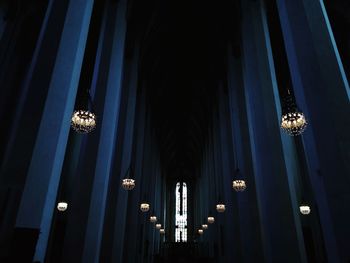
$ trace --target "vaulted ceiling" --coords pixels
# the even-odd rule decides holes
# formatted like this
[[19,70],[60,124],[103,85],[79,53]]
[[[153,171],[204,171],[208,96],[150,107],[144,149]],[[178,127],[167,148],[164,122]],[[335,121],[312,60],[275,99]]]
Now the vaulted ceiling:
[[215,104],[215,95],[219,83],[225,81],[225,69],[227,46],[239,44],[239,9],[236,1],[221,1],[214,5],[201,1],[194,0],[188,1],[142,1],[134,0],[130,12],[129,41],[140,40],[141,45],[140,80],[141,84],[146,90],[151,111],[151,119],[159,142],[162,164],[169,176],[195,175],[196,170],[199,166],[203,148],[207,139],[207,132],[211,122],[210,118]]

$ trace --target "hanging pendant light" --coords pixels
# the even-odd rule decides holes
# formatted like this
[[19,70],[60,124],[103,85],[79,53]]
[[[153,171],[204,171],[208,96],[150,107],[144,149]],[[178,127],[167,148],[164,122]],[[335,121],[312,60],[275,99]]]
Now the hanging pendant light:
[[217,202],[216,208],[217,212],[222,213],[225,211],[225,205],[222,201],[221,195],[219,195],[218,200],[218,204]]
[[79,133],[88,133],[95,129],[96,125],[96,115],[93,113],[89,111],[81,110],[75,110],[73,114],[71,120],[71,125],[74,130]]
[[62,212],[66,211],[68,207],[68,203],[64,201],[62,201],[58,203],[57,206],[57,210],[61,212]]
[[132,170],[131,163],[126,173],[126,175],[124,179],[122,181],[122,185],[123,189],[127,190],[131,190],[134,189],[135,185],[135,180],[131,178],[130,177],[132,173]]
[[209,224],[213,224],[215,222],[215,218],[212,216],[208,216],[207,221]]
[[204,230],[208,229],[208,225],[206,224],[202,224],[202,229]]
[[[245,180],[241,179],[235,179],[234,181],[233,179],[232,185],[233,189],[237,192],[241,192],[245,190],[246,188],[246,184]],[[235,173],[237,178],[242,178],[238,175],[240,174],[240,170],[237,168]]]
[[155,225],[156,229],[161,229],[162,225],[159,223]]
[[233,180],[232,185],[233,189],[238,192],[244,191],[246,188],[246,184],[244,180]]
[[311,209],[309,205],[305,204],[301,204],[299,208],[300,209],[300,213],[303,215],[309,215],[311,211]]
[[150,208],[150,205],[147,203],[141,203],[140,208],[141,211],[144,212],[148,212]]
[[[89,104],[91,109],[92,108],[93,108],[92,102],[90,94],[88,89],[87,93],[88,94],[83,97],[87,96],[87,106],[81,107],[86,109],[78,109],[74,111],[72,116],[71,119],[71,126],[76,132],[85,134],[90,132],[95,129],[96,125],[96,116],[93,111],[94,110],[89,110]],[[83,100],[86,100],[86,98],[83,98]]]
[[203,229],[198,229],[198,233],[199,235],[203,235],[204,232]]
[[157,222],[157,216],[156,218],[155,214],[154,210],[153,210],[151,215],[149,219],[151,223],[153,223]]
[[220,203],[216,205],[216,208],[217,212],[222,213],[225,211],[225,205],[221,203]]
[[165,229],[161,228],[162,229],[159,229],[160,234],[164,235],[165,233]]
[[135,181],[134,179],[126,178],[122,180],[122,187],[126,190],[130,190],[134,189],[135,185]]
[[289,89],[287,91],[288,93],[285,99],[285,104],[284,102],[281,120],[281,129],[288,134],[292,136],[297,136],[302,134],[306,128],[308,124],[304,114],[300,111],[296,105],[292,96]]

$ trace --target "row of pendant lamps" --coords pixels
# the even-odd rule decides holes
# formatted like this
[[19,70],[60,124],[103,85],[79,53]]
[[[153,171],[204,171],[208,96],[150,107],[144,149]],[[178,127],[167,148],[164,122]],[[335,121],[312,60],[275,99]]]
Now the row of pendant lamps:
[[[280,126],[283,131],[292,136],[296,136],[302,134],[306,128],[308,124],[304,114],[299,110],[291,93],[289,89],[287,89],[287,96],[284,96],[283,110],[281,118]],[[96,115],[93,110],[89,110],[89,108],[93,109],[93,103],[89,91],[88,89],[86,96],[88,99],[87,104],[88,106],[83,109],[79,109],[74,111],[71,119],[71,126],[76,132],[85,134],[93,131],[96,127],[97,123],[97,119]]]
[[[162,228],[162,224],[156,222],[158,221],[157,217],[153,212],[152,214],[149,218],[149,220],[150,222],[155,224],[155,228],[160,231],[158,232],[163,235],[164,233],[165,235],[165,230],[166,229]],[[147,203],[142,203],[141,202],[140,207],[141,212],[145,213],[149,211],[150,209],[150,205]]]
[[[306,128],[307,124],[308,124],[306,119],[303,113],[296,109],[286,113],[282,115],[281,122],[280,126],[283,131],[292,136],[296,136],[302,134]],[[79,133],[88,133],[96,128],[96,116],[94,113],[87,110],[76,110],[73,114],[71,120],[71,125],[74,130]]]
[[[61,212],[65,212],[68,208],[68,203],[64,201],[60,201],[62,202],[58,202],[57,206],[57,210]],[[147,203],[142,203],[140,206],[140,210],[143,212],[148,212],[150,207],[151,206]],[[160,223],[158,223],[156,224],[155,225],[156,229],[158,229],[160,233],[161,234],[165,234],[165,230]],[[151,223],[155,223],[157,222],[157,217],[153,214],[152,214],[149,219]]]
[[[212,224],[215,222],[215,218],[212,216],[208,216],[207,221],[207,223],[202,224],[198,231],[197,231],[199,235],[203,235],[204,234],[204,230],[207,230],[208,228],[208,224]],[[311,213],[311,209],[309,205],[302,203],[299,207],[300,213],[303,215],[308,215]],[[217,204],[216,207],[217,212],[221,213],[225,212],[225,205],[221,203],[219,204]]]

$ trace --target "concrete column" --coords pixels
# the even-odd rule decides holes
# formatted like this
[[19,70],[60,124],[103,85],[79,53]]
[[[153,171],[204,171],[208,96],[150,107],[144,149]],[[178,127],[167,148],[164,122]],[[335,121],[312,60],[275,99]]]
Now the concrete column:
[[70,125],[70,119],[73,109],[79,78],[89,25],[93,2],[92,0],[85,1],[79,0],[73,0],[69,4],[66,16],[65,23],[51,80],[36,140],[21,202],[17,217],[16,228],[38,229],[41,232],[38,239],[34,259],[40,261],[44,260],[48,236],[50,229],[52,214],[55,206],[56,194],[60,176]]
[[232,188],[232,181],[231,184],[232,194],[237,198],[233,205],[238,205],[232,209],[237,209],[240,223],[239,235],[242,243],[242,262],[253,262],[261,260],[263,255],[260,224],[255,183],[252,165],[252,156],[251,151],[246,107],[243,83],[242,68],[241,60],[233,55],[230,49],[228,55],[228,69],[229,73],[228,78],[229,113],[230,123],[228,128],[231,139],[230,153],[234,156],[230,158],[232,165],[231,181],[237,178],[236,171],[237,167],[240,171],[238,176],[246,181],[247,189],[243,192],[237,193]]
[[21,199],[21,197],[33,151],[49,86],[52,76],[55,63],[65,17],[67,10],[67,5],[66,1],[55,1],[51,0],[48,5],[35,50],[25,78],[21,86],[21,93],[15,106],[12,123],[9,128],[9,136],[6,140],[6,144],[3,144],[4,150],[4,158],[1,158],[0,165],[0,202],[2,206],[7,208],[2,212],[3,215],[0,225],[0,255],[8,254],[2,249],[9,250],[10,241],[16,220],[17,212]]
[[260,216],[265,261],[271,262],[280,262],[288,260],[288,262],[306,262],[306,258],[294,185],[287,168],[292,161],[287,156],[288,152],[283,143],[279,124],[281,112],[269,35],[263,1],[242,1],[242,17],[243,69],[243,74],[250,138],[259,212]]
[[[126,230],[125,245],[123,245],[127,248],[123,256],[123,262],[127,262],[134,263],[141,262],[138,258],[137,248],[138,242],[137,242],[140,238],[139,232],[139,227],[141,223],[140,218],[139,200],[142,198],[141,183],[141,179],[143,174],[143,170],[142,163],[144,157],[143,155],[145,140],[146,140],[145,135],[145,110],[146,112],[145,103],[145,95],[141,90],[140,98],[138,98],[138,102],[137,119],[135,129],[135,144],[133,161],[132,161],[134,173],[133,175],[136,182],[136,185],[134,189],[128,193],[128,199],[127,220],[130,224],[128,225]],[[156,216],[160,219],[160,215]]]

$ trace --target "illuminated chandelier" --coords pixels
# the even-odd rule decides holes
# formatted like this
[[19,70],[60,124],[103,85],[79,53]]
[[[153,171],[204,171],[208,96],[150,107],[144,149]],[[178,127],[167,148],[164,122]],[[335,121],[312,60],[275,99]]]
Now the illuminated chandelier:
[[144,212],[148,212],[150,207],[151,206],[147,203],[141,203],[140,208],[141,211]]
[[291,94],[290,93],[289,89],[287,90],[288,94],[285,99],[285,104],[284,102],[281,120],[281,129],[291,136],[297,136],[302,134],[306,128],[308,123],[304,115],[298,108]]
[[217,212],[222,213],[225,211],[225,205],[221,203],[220,203],[216,205],[216,208]]
[[149,219],[149,221],[152,223],[156,223],[157,221],[157,217],[155,216],[155,212],[153,208],[152,213]]
[[215,218],[212,216],[208,216],[207,221],[209,224],[213,224],[215,222]]
[[126,175],[124,179],[122,181],[122,185],[123,189],[127,190],[131,190],[134,189],[135,185],[135,180],[131,178],[130,179],[130,174],[131,176],[132,172],[131,163],[126,173]]
[[233,180],[232,185],[233,189],[238,192],[243,191],[246,189],[246,184],[244,180]]
[[58,203],[57,206],[57,210],[61,212],[63,212],[67,210],[68,206],[67,202],[63,201],[62,201]]
[[[83,98],[83,100],[86,100],[85,105],[80,108],[82,109],[78,109],[74,111],[72,116],[71,119],[71,126],[74,131],[85,134],[90,132],[95,129],[96,125],[96,116],[93,111],[92,109],[93,107],[91,97],[88,89],[87,94],[87,95],[83,96],[88,98]],[[91,110],[88,109],[91,108]]]
[[305,204],[301,204],[303,205],[300,205],[299,209],[300,209],[301,214],[306,215],[310,214],[311,210],[310,206]]
[[[246,184],[245,180],[241,179],[236,179],[232,181],[232,185],[233,189],[237,192],[241,192],[245,190],[246,188]],[[238,178],[238,174],[240,173],[240,170],[238,169],[236,169],[236,175]]]

